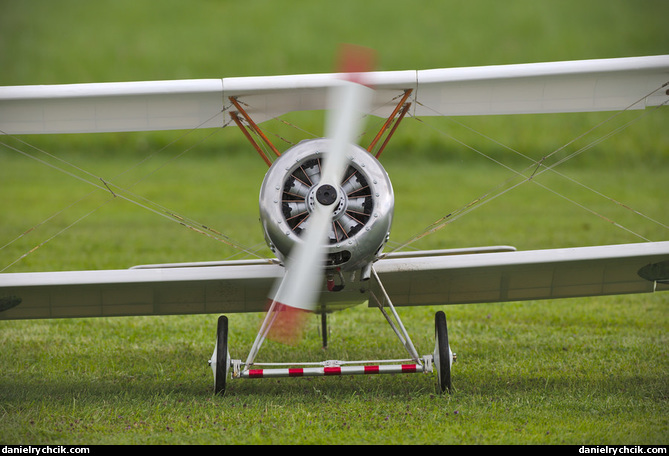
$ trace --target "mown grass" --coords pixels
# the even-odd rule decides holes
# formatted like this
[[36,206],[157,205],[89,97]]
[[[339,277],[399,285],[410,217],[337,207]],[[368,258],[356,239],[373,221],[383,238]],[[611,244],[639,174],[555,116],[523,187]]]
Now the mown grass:
[[[446,307],[452,347],[460,356],[454,370],[454,394],[436,395],[434,375],[231,381],[225,397],[212,396],[213,377],[206,363],[214,346],[215,316],[0,322],[0,443],[316,444],[449,444],[667,444],[668,359],[666,294]],[[214,77],[330,71],[338,43],[353,42],[377,48],[380,70],[658,54],[666,52],[666,2],[580,1],[557,2],[463,3],[422,2],[420,9],[400,2],[341,2],[326,11],[314,2],[200,2],[195,5],[178,2],[4,2],[0,3],[0,85]],[[2,269],[33,248],[42,245],[5,272],[126,267],[138,263],[213,260],[239,255],[235,250],[3,147],[0,157],[1,245],[33,227],[37,228],[0,251]],[[182,133],[28,137],[33,144],[99,177],[221,231],[242,244],[265,253],[257,220],[257,195],[265,167],[234,129],[225,129],[202,142],[196,133],[162,150]],[[607,118],[608,114],[457,119],[498,142],[473,134],[450,119],[407,120],[382,158],[395,186],[396,210],[392,246],[411,237],[436,220],[491,192],[494,196],[516,181],[515,172],[492,163],[491,157],[519,172],[530,163],[500,143],[537,160]],[[531,181],[491,200],[410,247],[445,248],[506,243],[529,249],[668,239],[666,229],[560,176],[545,172],[537,181],[559,192],[559,197]],[[669,146],[664,109],[556,169],[666,225],[665,195]],[[260,355],[268,361],[395,358],[404,354],[377,310],[356,308],[332,315],[329,353],[322,354],[316,320],[298,348],[267,343]],[[399,309],[421,355],[431,351],[434,308]],[[260,315],[230,315],[232,356],[244,358],[255,336]],[[288,120],[320,135],[322,116],[295,114]],[[77,171],[8,137],[3,142],[82,175]],[[295,142],[305,134],[272,122],[267,129]],[[602,131],[553,158],[559,159],[606,132]],[[371,119],[369,129],[372,133],[381,120]],[[620,119],[621,123],[636,117],[630,112]],[[596,211],[599,217],[563,197]]]
[[[210,355],[213,323],[207,316],[117,319],[3,324],[3,443],[259,443],[270,444],[317,443],[466,443],[510,444],[525,443],[576,444],[597,442],[614,444],[649,443],[663,444],[666,439],[666,303],[654,297],[644,300],[608,298],[587,302],[512,304],[508,306],[486,305],[448,308],[454,345],[460,356],[454,375],[456,390],[451,396],[436,395],[433,376],[350,377],[327,379],[232,381],[225,397],[211,396],[212,380],[205,361]],[[330,355],[395,356],[397,344],[372,312],[358,308],[335,317]],[[319,352],[317,333],[313,330],[300,349],[267,346],[264,355],[273,360],[306,359]],[[231,315],[233,357],[248,349],[257,319],[251,316]],[[402,312],[423,352],[430,344],[425,330],[434,309],[407,309]],[[592,315],[607,315],[597,321]]]

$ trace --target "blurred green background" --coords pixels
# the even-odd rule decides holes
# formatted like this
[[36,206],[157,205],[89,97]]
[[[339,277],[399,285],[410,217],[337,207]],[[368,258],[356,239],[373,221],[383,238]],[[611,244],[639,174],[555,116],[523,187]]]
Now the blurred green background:
[[379,70],[415,69],[647,55],[666,53],[669,46],[669,31],[666,26],[669,4],[662,0],[589,0],[450,1],[344,0],[335,2],[295,0],[289,1],[250,0],[245,2],[204,0],[191,1],[100,0],[91,2],[79,0],[1,0],[0,8],[0,85],[91,82],[308,73],[332,71],[336,47],[344,41],[377,49]]

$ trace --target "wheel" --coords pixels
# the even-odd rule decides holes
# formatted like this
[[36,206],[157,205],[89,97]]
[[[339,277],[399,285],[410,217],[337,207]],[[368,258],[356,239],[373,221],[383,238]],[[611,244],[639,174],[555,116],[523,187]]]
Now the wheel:
[[217,331],[217,339],[216,346],[212,360],[212,367],[214,372],[215,386],[215,394],[223,394],[225,391],[229,365],[230,365],[228,350],[228,320],[226,316],[222,316],[218,318]]
[[438,384],[441,392],[451,392],[451,375],[452,353],[449,346],[447,324],[444,312],[440,311],[435,314],[435,340],[434,363],[437,372],[438,380]]

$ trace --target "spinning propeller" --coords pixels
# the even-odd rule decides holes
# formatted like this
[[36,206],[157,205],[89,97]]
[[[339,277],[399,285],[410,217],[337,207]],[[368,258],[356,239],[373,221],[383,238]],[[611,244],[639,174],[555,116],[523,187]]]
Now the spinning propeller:
[[326,123],[326,136],[331,140],[330,148],[325,155],[320,181],[315,191],[314,204],[301,240],[292,250],[285,264],[285,276],[277,282],[270,298],[270,307],[260,332],[267,335],[270,339],[284,343],[293,344],[300,339],[304,322],[309,313],[314,311],[318,294],[323,287],[325,275],[326,248],[334,210],[342,197],[340,186],[350,160],[347,152],[361,131],[363,114],[371,102],[372,89],[363,84],[364,72],[369,70],[371,65],[370,53],[360,49],[346,47],[341,61],[344,78],[333,80],[333,85],[329,91],[329,107]]

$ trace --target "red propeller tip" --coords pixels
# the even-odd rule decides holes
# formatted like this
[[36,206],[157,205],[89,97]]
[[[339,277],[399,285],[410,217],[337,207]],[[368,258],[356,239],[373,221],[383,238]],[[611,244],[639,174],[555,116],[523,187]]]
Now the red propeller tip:
[[365,84],[363,74],[373,70],[375,65],[375,50],[361,46],[350,44],[344,44],[340,47],[337,71],[346,74],[346,79],[356,83]]
[[296,346],[301,340],[304,327],[307,319],[311,312],[307,310],[293,307],[277,302],[272,310],[270,308],[272,323],[267,335],[268,339],[287,345]]

